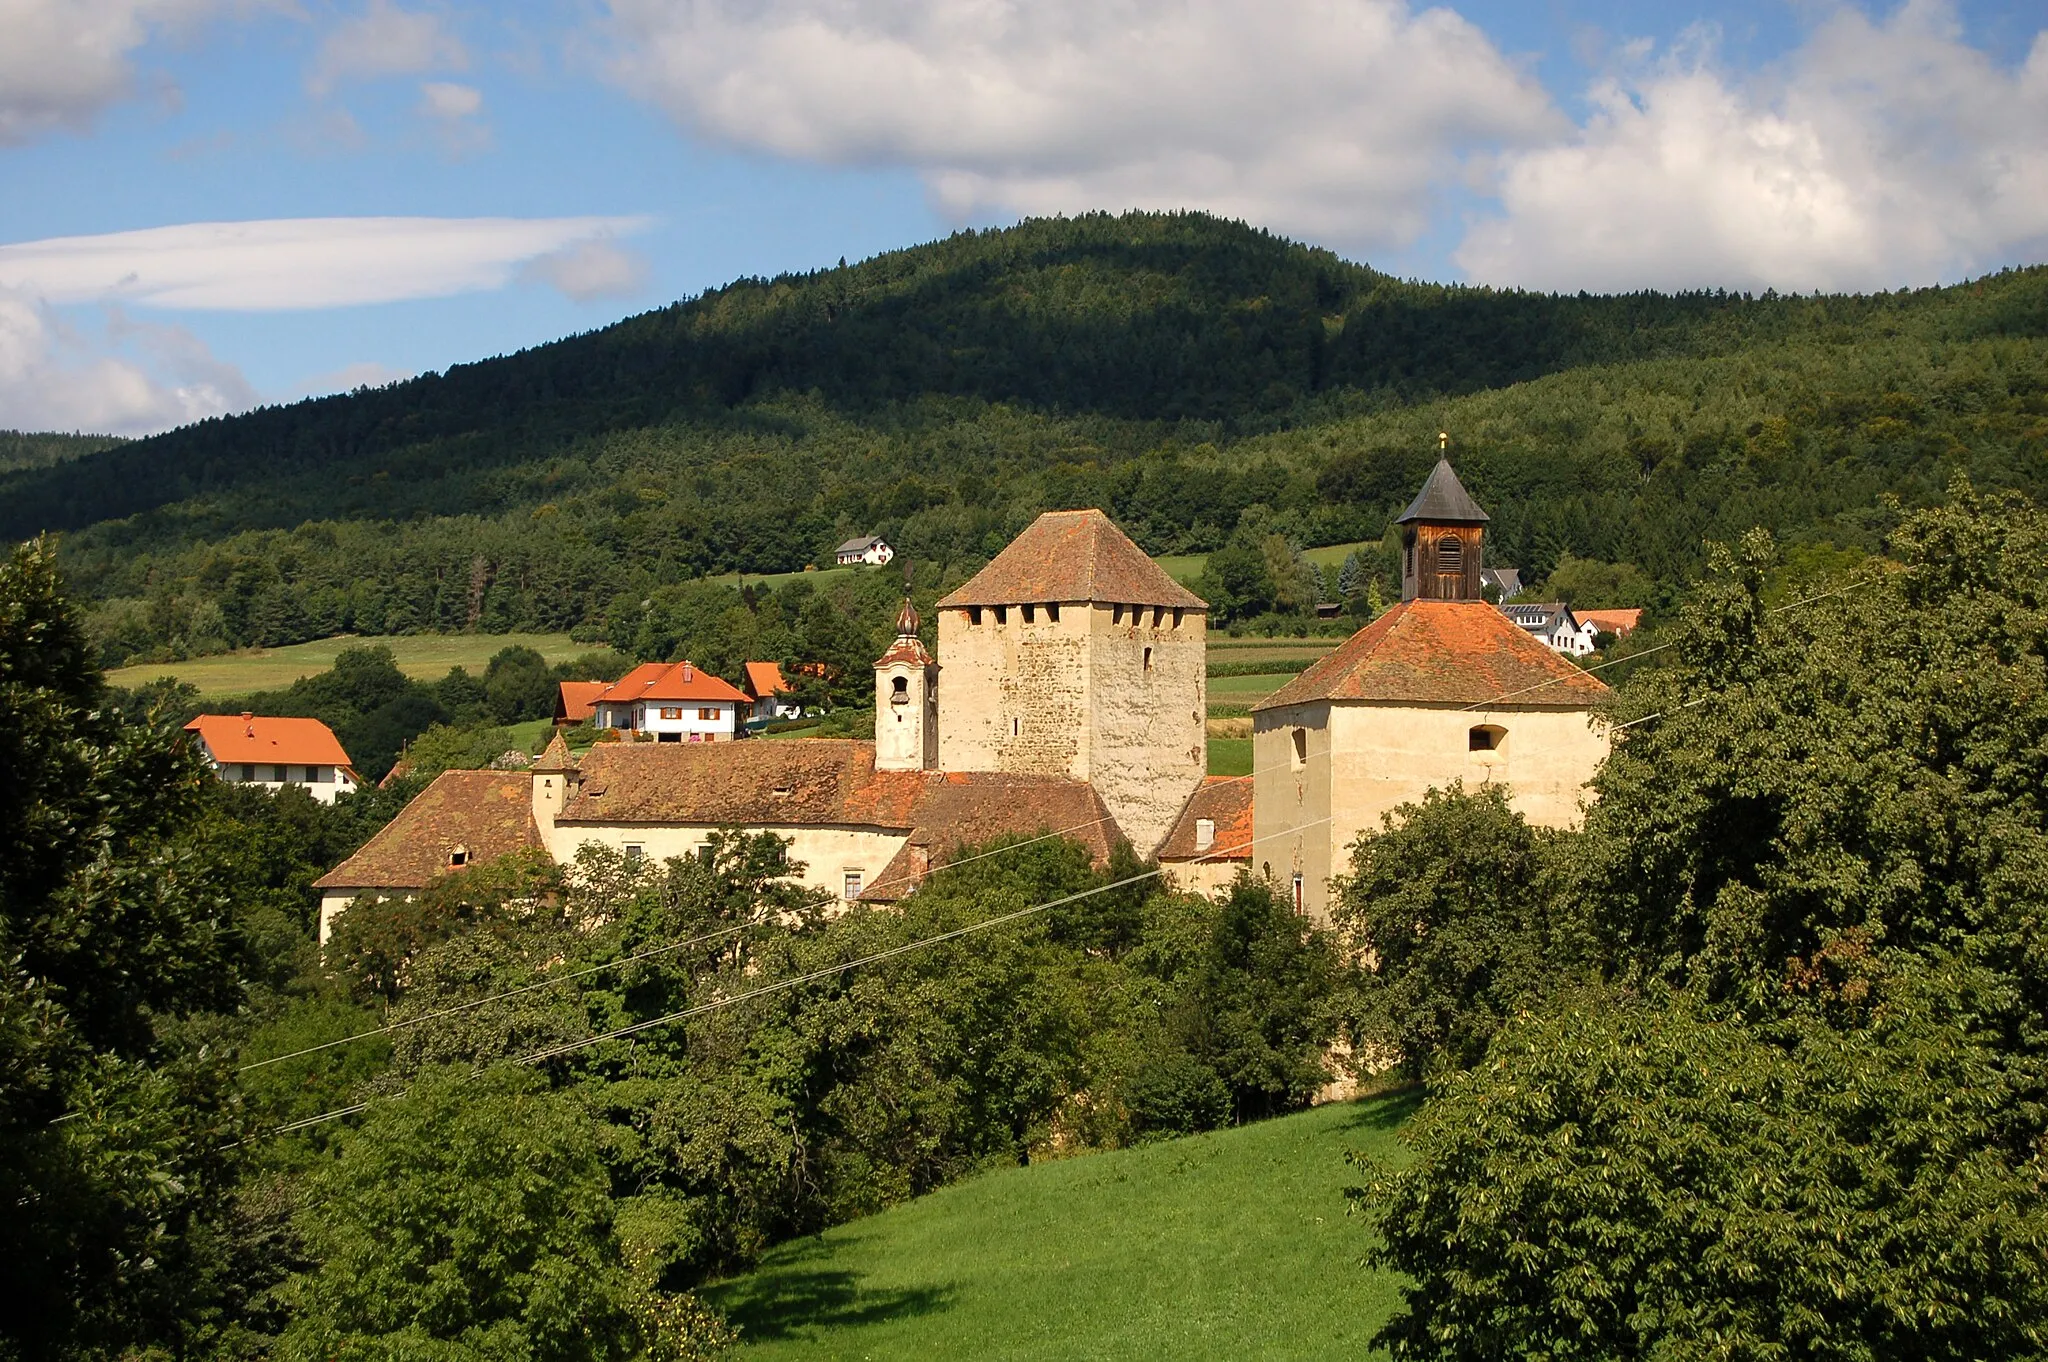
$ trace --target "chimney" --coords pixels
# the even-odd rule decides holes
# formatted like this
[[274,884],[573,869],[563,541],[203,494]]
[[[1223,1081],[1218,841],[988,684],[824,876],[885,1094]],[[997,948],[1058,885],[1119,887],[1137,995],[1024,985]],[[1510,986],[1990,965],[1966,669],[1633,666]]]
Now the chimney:
[[240,717],[245,722],[245,736],[253,737],[253,712],[247,711],[243,711]]
[[686,683],[690,682],[694,680],[694,670],[692,664],[686,660],[681,664],[681,680]]

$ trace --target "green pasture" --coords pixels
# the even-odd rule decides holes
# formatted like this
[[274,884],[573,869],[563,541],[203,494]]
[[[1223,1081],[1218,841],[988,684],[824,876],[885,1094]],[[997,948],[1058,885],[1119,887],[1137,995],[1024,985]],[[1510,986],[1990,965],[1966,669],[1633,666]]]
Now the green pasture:
[[1361,1266],[1370,1235],[1347,1210],[1343,1189],[1361,1176],[1343,1157],[1351,1149],[1392,1161],[1403,1157],[1396,1135],[1414,1100],[1396,1095],[1328,1106],[1263,1123],[1121,1151],[994,1172],[771,1252],[759,1270],[704,1292],[741,1328],[747,1362],[922,1358],[1012,1362],[1084,1358],[1102,1362],[1172,1358],[1349,1359],[1373,1355],[1367,1341],[1398,1305],[1398,1279]]
[[[1377,550],[1381,541],[1357,541],[1348,543],[1305,549],[1302,555],[1322,568],[1327,577],[1333,578],[1350,552],[1362,549]],[[1191,587],[1205,569],[1208,554],[1158,555],[1154,560],[1173,578]]]
[[436,680],[454,666],[481,673],[491,656],[508,646],[523,645],[537,649],[550,663],[567,660],[592,650],[594,645],[576,643],[566,634],[494,634],[343,636],[271,649],[253,649],[173,663],[151,663],[108,671],[107,682],[117,686],[133,686],[168,675],[194,685],[204,697],[229,697],[283,687],[298,679],[329,670],[340,651],[353,646],[384,646],[391,650],[401,671],[413,679]]
[[1211,737],[1207,738],[1207,774],[1221,776],[1239,776],[1252,774],[1253,768],[1253,739],[1247,738]]

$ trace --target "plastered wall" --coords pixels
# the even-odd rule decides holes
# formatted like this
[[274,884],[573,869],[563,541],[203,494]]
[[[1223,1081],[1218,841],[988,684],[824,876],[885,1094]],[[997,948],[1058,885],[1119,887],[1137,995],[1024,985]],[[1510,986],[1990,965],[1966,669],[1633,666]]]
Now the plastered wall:
[[[1460,780],[1469,788],[1504,783],[1512,806],[1538,827],[1576,827],[1586,787],[1609,749],[1605,729],[1585,710],[1493,709],[1321,702],[1259,713],[1254,720],[1255,863],[1284,888],[1297,870],[1303,875],[1304,907],[1320,921],[1328,921],[1328,879],[1349,870],[1349,849],[1361,831],[1380,828],[1383,814]],[[1505,730],[1498,750],[1472,752],[1469,732],[1480,724]],[[1304,730],[1308,759],[1297,768],[1292,757],[1295,728]]]

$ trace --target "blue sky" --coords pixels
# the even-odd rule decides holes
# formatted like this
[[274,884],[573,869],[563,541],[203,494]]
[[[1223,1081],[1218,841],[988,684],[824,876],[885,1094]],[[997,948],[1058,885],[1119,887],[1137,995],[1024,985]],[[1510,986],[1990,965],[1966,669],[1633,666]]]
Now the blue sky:
[[1880,288],[1927,284],[2048,257],[2048,39],[2038,7],[2011,3],[1625,5],[1598,0],[1420,6],[1385,0],[566,0],[490,6],[430,0],[0,0],[0,427],[149,431],[215,413],[424,371],[549,340],[745,275],[808,269],[1027,214],[1188,205],[1237,216],[1402,274],[1542,288]]

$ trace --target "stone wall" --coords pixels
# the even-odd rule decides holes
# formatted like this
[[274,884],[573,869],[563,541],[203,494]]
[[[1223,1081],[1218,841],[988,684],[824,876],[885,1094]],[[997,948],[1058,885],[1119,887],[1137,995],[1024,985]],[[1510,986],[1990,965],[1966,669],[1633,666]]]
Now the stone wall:
[[1089,613],[1092,652],[1087,720],[1090,732],[1089,778],[1139,855],[1148,855],[1160,845],[1206,772],[1206,629],[1203,611],[1096,604]]
[[1081,605],[1061,605],[1057,621],[1046,606],[1034,603],[1027,620],[1024,606],[949,609],[939,612],[940,699],[938,764],[946,771],[996,771],[1089,779],[1090,758],[1086,742],[1090,679],[1088,607]]

